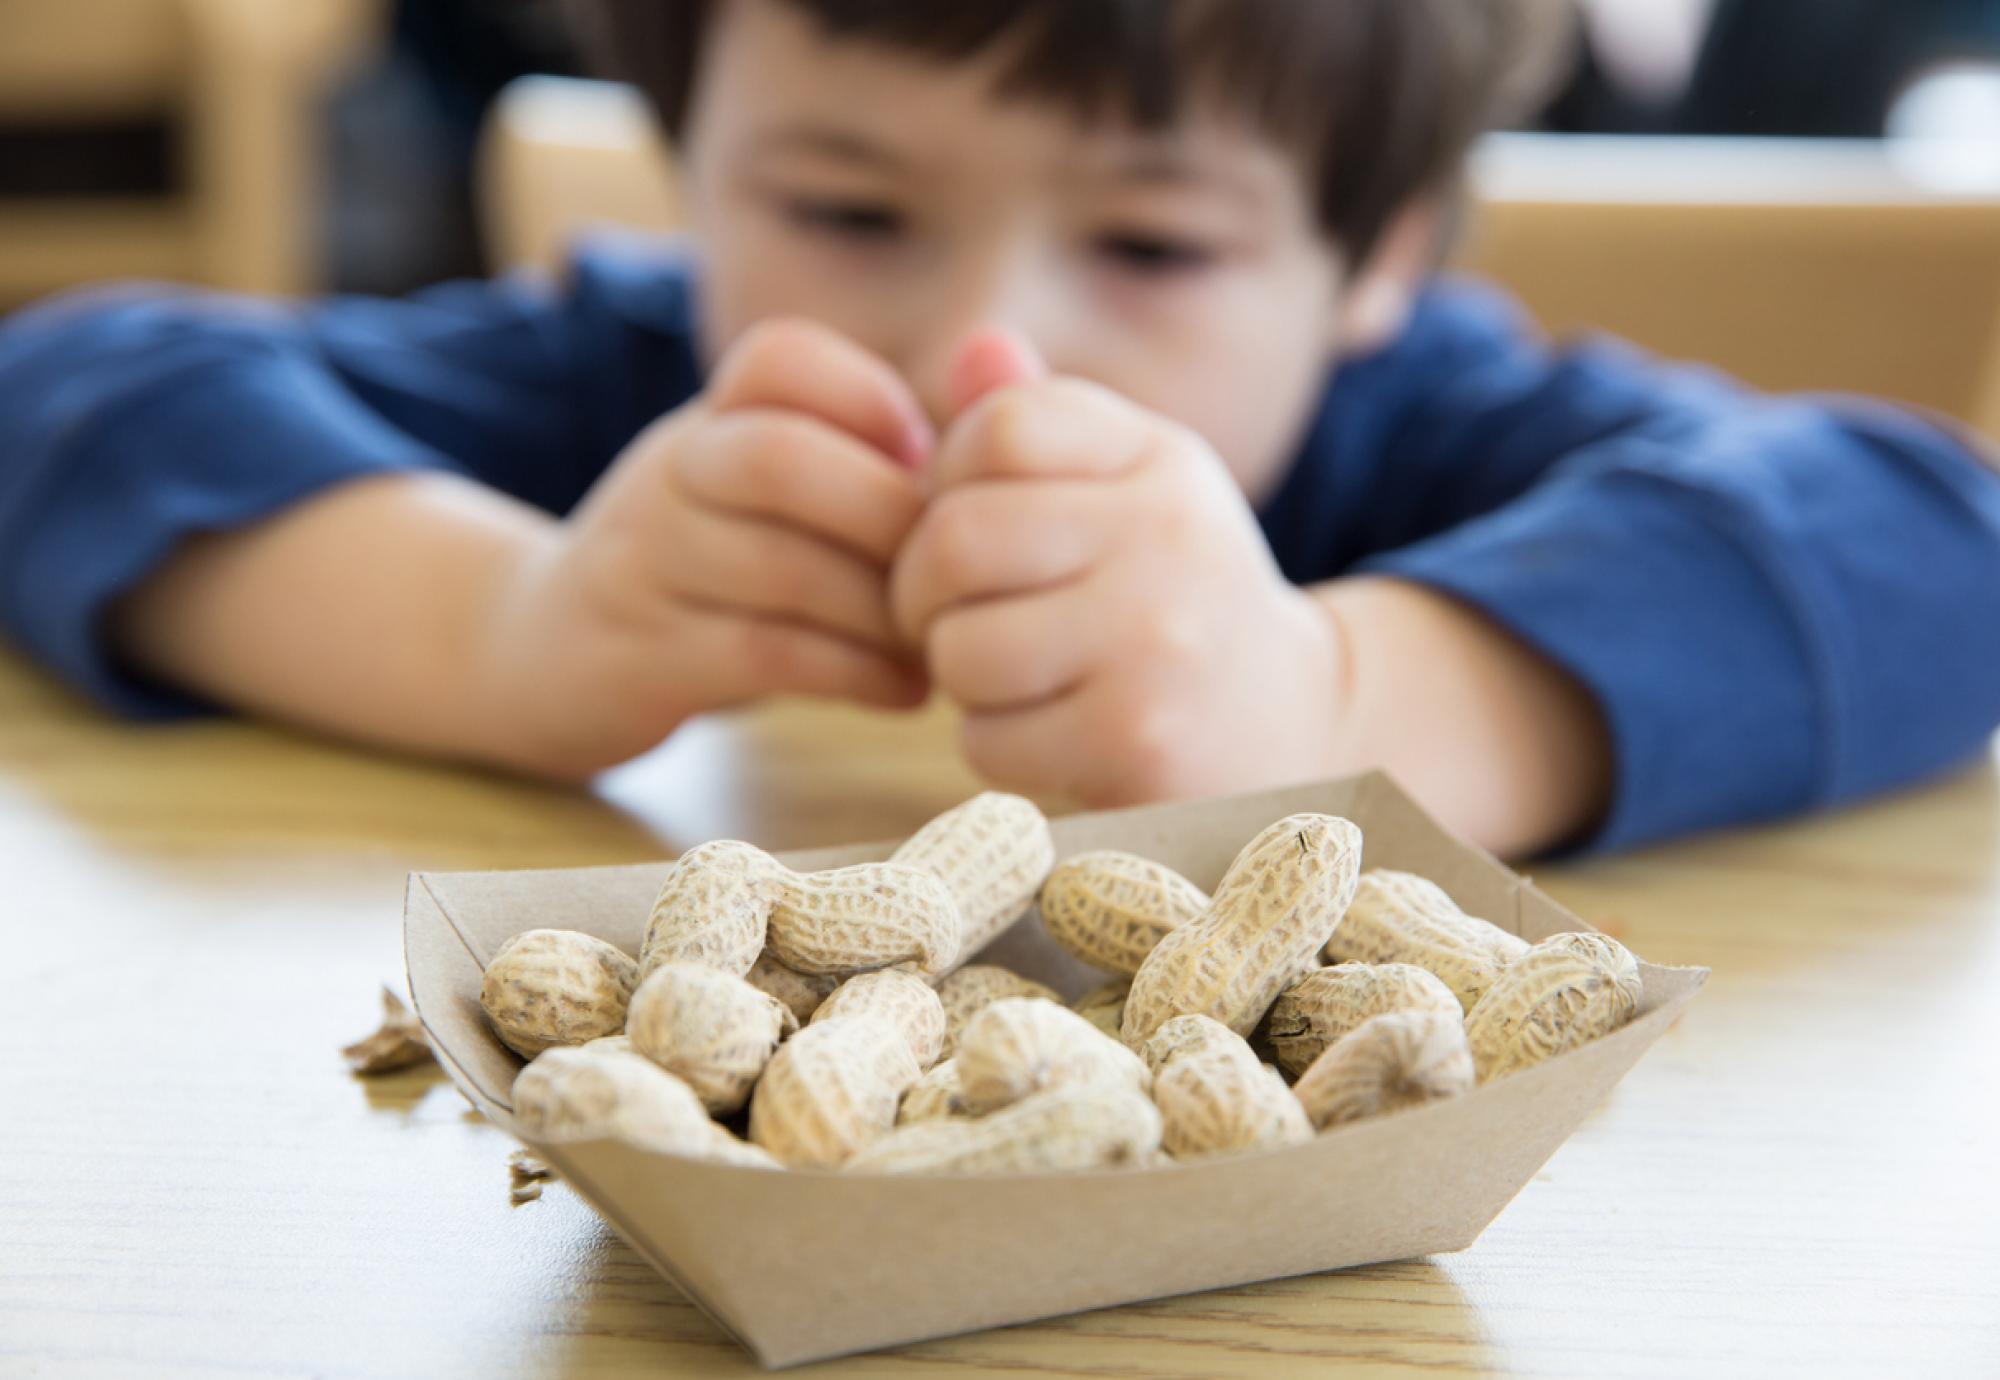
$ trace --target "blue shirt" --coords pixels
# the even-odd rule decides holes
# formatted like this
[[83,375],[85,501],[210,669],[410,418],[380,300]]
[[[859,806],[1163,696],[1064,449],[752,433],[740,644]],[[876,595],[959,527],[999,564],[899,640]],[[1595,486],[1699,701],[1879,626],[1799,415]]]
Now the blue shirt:
[[[1860,400],[1761,397],[1706,371],[1665,367],[1607,341],[1553,350],[1490,290],[1441,281],[1393,345],[1342,368],[1325,390],[1294,462],[1259,516],[1279,564],[1299,584],[1370,570],[1421,582],[1476,607],[1573,674],[1601,704],[1615,753],[1615,798],[1587,845],[1607,848],[1826,805],[1924,777],[1978,752],[2000,721],[2000,478],[1945,428]],[[514,280],[449,284],[405,300],[333,299],[295,308],[147,287],[61,298],[0,324],[0,627],[21,648],[106,707],[135,717],[169,717],[213,708],[135,676],[112,660],[99,629],[102,612],[190,533],[241,527],[346,479],[415,467],[454,470],[559,514],[568,511],[640,428],[700,390],[690,281],[671,251],[611,240],[583,249],[561,287]]]

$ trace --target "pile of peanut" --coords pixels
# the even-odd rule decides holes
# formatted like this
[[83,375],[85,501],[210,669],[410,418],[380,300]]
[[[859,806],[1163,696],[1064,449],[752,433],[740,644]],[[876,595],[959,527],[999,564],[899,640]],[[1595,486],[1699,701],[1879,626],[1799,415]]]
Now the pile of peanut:
[[[514,1082],[515,1117],[524,1134],[543,1140],[616,1138],[656,1152],[762,1167],[945,1173],[1049,1172],[1157,1164],[1294,1144],[1347,1122],[1451,1096],[1594,1039],[1632,1018],[1642,989],[1634,956],[1602,934],[1562,933],[1535,945],[1460,910],[1440,887],[1411,873],[1360,869],[1361,830],[1339,816],[1300,813],[1275,822],[1244,846],[1211,896],[1160,863],[1122,852],[1089,852],[1056,863],[1049,825],[1031,801],[987,792],[934,819],[885,861],[799,875],[750,844],[719,840],[684,853],[659,891],[638,958],[578,931],[532,930],[507,942],[485,970],[480,1003],[500,1039],[531,1061]],[[1052,939],[1111,980],[1067,1007],[1053,990],[1001,968],[965,961],[1036,905]]]

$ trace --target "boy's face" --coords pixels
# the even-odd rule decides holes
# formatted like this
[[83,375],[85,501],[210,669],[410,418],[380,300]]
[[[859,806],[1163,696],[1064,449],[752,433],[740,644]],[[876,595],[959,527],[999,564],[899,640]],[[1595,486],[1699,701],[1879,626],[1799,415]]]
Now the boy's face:
[[711,362],[751,323],[780,314],[809,316],[849,336],[901,369],[936,422],[944,423],[950,363],[961,340],[982,324],[1012,326],[1037,345],[1054,371],[1092,379],[1196,430],[1214,446],[1253,500],[1267,493],[1299,438],[1340,341],[1341,256],[1318,231],[1296,162],[1269,143],[1224,119],[1192,113],[1172,135],[1144,136],[1116,127],[1081,127],[1066,109],[994,98],[995,57],[949,66],[883,46],[825,41],[810,19],[776,0],[729,0],[716,8],[682,154],[703,261],[702,348]]

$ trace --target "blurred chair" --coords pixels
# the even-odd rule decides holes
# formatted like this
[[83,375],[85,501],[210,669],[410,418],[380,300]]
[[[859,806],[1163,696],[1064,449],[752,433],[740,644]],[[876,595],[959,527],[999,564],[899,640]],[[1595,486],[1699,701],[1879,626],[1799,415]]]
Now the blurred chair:
[[[1889,145],[1827,141],[1708,140],[1500,134],[1485,141],[1473,161],[1475,203],[1456,265],[1502,282],[1554,333],[1606,330],[1664,356],[1709,362],[1766,389],[1856,390],[1931,408],[2000,436],[2000,189],[1931,191]],[[636,93],[598,83],[535,78],[511,86],[494,105],[482,151],[484,212],[501,267],[556,264],[570,235],[594,222],[664,230],[677,224],[679,204],[667,151]]]
[[331,80],[378,29],[381,0],[0,0],[0,127],[160,116],[178,126],[183,154],[179,193],[169,198],[0,199],[0,302],[20,302],[57,288],[100,278],[138,275],[187,280],[240,291],[298,294],[318,286],[317,244],[322,135],[319,114]]

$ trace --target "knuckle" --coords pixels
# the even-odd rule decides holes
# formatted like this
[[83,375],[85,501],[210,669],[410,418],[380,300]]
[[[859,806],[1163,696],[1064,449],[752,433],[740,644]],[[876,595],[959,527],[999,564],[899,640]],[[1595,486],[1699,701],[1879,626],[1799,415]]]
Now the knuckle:
[[812,351],[821,340],[823,329],[804,317],[778,316],[755,322],[743,331],[728,352],[723,367],[718,371],[725,391],[729,385],[737,385],[767,369],[780,369]]
[[981,523],[977,504],[963,493],[949,493],[936,500],[923,520],[923,537],[932,594],[948,596],[977,578],[981,554]]

